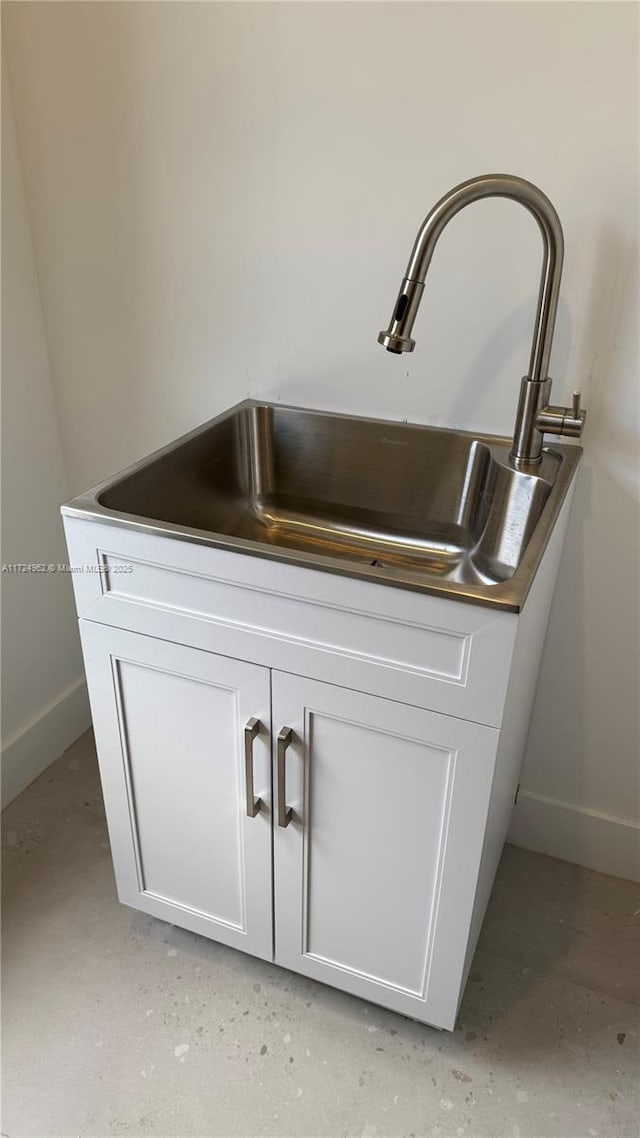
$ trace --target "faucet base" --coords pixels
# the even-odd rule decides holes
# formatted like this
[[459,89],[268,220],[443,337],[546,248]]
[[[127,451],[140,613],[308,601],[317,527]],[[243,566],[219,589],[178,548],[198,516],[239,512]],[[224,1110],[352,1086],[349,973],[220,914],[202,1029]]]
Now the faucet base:
[[521,384],[512,449],[509,458],[512,465],[539,465],[542,456],[543,434],[538,428],[538,414],[548,401],[551,387],[551,379],[534,380],[527,376],[521,379]]

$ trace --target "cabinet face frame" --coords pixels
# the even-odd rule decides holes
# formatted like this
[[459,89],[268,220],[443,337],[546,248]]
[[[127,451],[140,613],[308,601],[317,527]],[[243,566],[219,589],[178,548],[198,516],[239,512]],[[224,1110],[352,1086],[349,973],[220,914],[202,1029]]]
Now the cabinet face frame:
[[[270,678],[268,669],[84,620],[80,624],[108,825],[119,899],[126,904],[220,942],[268,960],[273,959],[270,721]],[[193,800],[193,816],[189,815],[189,803],[182,802],[185,816],[176,817],[173,839],[182,834],[186,847],[200,841],[203,862],[217,850],[218,860],[209,870],[198,864],[180,867],[180,852],[163,849],[162,818],[168,819],[173,793],[178,804],[181,789],[176,778],[185,759],[208,780],[208,800]],[[247,810],[244,725],[255,716],[261,725],[251,742],[255,795],[261,799],[260,811],[250,818]],[[150,715],[148,731],[135,709],[135,692],[145,708],[156,676],[163,679],[165,702],[157,709],[158,723]],[[171,739],[186,727],[188,744],[183,761],[163,752],[162,730]],[[180,881],[192,872],[201,895],[211,894],[211,908],[187,900],[188,885],[180,898]],[[191,722],[181,719],[171,698],[187,691],[195,713]],[[216,730],[220,730],[233,751],[215,754]],[[228,722],[215,725],[214,704],[222,706]],[[235,913],[214,912],[216,897]],[[157,756],[161,770],[154,790],[153,766]],[[207,844],[208,804],[211,808],[211,846]],[[173,895],[162,888],[163,876],[174,884]],[[225,803],[214,792],[224,785]]]
[[[292,728],[293,738],[287,750],[285,799],[293,814],[286,828],[274,818],[275,963],[420,1020],[450,1030],[455,1022],[484,835],[499,733],[493,729],[279,672],[272,674],[274,741],[282,728]],[[355,859],[362,844],[367,842],[384,875],[384,852],[372,846],[368,810],[377,816],[381,842],[399,849],[420,845],[402,837],[407,818],[390,816],[387,807],[402,802],[402,791],[393,797],[393,784],[387,783],[387,802],[379,798],[375,780],[385,781],[378,747],[378,772],[372,763],[366,784],[366,766],[357,755],[353,777],[349,772],[349,747],[365,751],[376,735],[401,745],[397,749],[398,766],[405,760],[415,782],[437,799],[423,804],[425,817],[438,833],[423,845],[433,864],[393,864],[398,890],[415,902],[417,916],[410,952],[424,961],[411,983],[399,983],[389,974],[401,974],[405,964],[400,954],[394,961],[393,934],[389,935],[390,911],[379,910],[379,936],[387,947],[377,955],[386,961],[387,976],[340,961],[337,954],[314,952],[310,940],[310,922],[314,920],[313,867],[316,851],[339,892],[341,868],[322,848],[328,826],[315,833],[311,790],[314,780],[324,779],[323,805],[333,804],[343,823],[341,834],[348,828],[341,794],[352,780],[351,837],[340,844],[344,867],[351,847]],[[325,720],[341,753],[338,757],[314,746],[314,720]],[[345,947],[338,911],[334,923],[320,901],[325,942]],[[422,803],[406,803],[414,832]],[[362,890],[375,888],[367,866],[362,872]],[[365,905],[370,933],[374,932],[375,913]],[[362,908],[359,890],[354,888],[353,909]],[[276,780],[282,771],[282,763],[273,766]],[[366,954],[375,961],[376,949]],[[387,818],[389,830],[381,831]],[[423,941],[418,933],[422,921]]]

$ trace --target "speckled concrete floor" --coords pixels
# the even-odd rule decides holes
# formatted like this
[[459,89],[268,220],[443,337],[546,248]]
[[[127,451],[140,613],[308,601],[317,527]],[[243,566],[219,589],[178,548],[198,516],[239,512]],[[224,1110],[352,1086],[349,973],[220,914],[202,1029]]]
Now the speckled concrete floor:
[[5,811],[4,858],[3,1132],[11,1138],[101,1138],[105,1136],[325,1138],[578,1138],[637,1135],[638,958],[632,928],[640,903],[635,886],[513,848],[506,849],[455,1033],[441,1033],[137,913],[117,904],[91,736],[85,736]]

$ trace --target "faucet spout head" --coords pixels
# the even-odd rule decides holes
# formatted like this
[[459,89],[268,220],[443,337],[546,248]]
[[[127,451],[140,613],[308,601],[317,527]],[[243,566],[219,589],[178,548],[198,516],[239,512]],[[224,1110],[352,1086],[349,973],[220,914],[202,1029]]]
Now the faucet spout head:
[[415,340],[409,337],[403,337],[392,334],[388,331],[381,330],[378,336],[378,343],[385,347],[387,351],[396,354],[401,354],[404,352],[412,352],[415,347]]
[[378,343],[385,347],[387,351],[397,354],[414,351],[415,341],[411,335],[411,331],[424,289],[424,282],[409,279],[405,277],[402,282],[387,331],[381,331],[378,336]]

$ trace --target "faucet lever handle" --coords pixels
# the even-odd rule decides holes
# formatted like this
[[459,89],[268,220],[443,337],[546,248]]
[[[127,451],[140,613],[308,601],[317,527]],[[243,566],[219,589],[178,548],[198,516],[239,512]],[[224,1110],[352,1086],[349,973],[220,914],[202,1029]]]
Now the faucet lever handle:
[[581,436],[586,418],[586,411],[581,409],[581,394],[577,390],[572,393],[572,407],[547,404],[540,407],[536,414],[535,423],[536,429],[542,434],[546,432],[562,436],[567,436],[577,438]]

